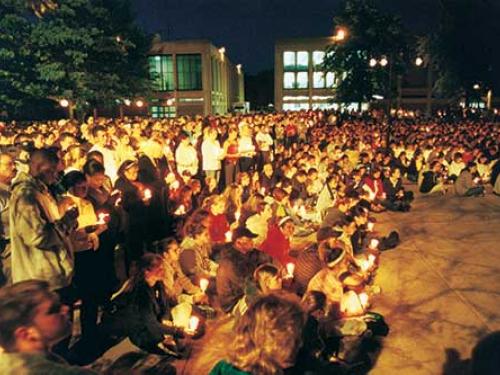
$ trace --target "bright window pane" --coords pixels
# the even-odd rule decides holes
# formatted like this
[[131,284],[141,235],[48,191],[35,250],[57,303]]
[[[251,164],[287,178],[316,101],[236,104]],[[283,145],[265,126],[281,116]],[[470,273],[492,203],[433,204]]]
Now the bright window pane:
[[295,73],[291,72],[285,72],[284,75],[284,88],[287,89],[291,89],[295,88]]
[[153,86],[156,91],[174,91],[174,81],[173,64],[172,55],[158,55],[156,56],[152,56],[148,58],[149,67],[149,71],[150,77],[153,82]]
[[323,72],[314,72],[313,75],[313,87],[316,88],[324,88],[325,86],[325,76]]
[[296,53],[292,51],[285,51],[283,56],[284,66],[285,70],[294,70],[295,68],[296,63],[295,60]]
[[296,86],[299,90],[300,89],[308,88],[308,72],[298,72],[297,75],[297,82]]
[[297,52],[297,70],[306,70],[308,69],[309,61],[309,55],[307,51],[301,51]]
[[335,74],[333,72],[330,72],[326,73],[326,87],[329,88],[334,87],[335,83]]
[[313,64],[315,68],[319,68],[323,63],[325,55],[325,52],[323,51],[314,51],[313,54]]

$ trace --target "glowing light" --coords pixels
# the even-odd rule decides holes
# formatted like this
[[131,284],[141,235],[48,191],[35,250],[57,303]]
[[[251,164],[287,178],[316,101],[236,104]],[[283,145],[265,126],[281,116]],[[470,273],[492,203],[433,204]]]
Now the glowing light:
[[203,294],[204,293],[205,293],[207,289],[209,284],[209,280],[205,278],[201,278],[199,284],[200,288]]
[[115,40],[119,43],[123,42],[122,41],[122,40],[121,36],[117,35],[119,36],[116,36]]
[[241,216],[241,214],[239,210],[235,212],[235,221],[238,222]]
[[144,106],[144,102],[141,100],[137,100],[135,104],[136,104],[136,106],[140,108]]
[[294,277],[295,264],[291,262],[286,264],[287,276],[287,277],[292,278]]
[[65,108],[69,106],[69,101],[67,99],[63,99],[59,101],[60,106]]
[[185,214],[186,212],[185,206],[182,204],[181,204],[174,213],[175,215],[180,216]]
[[152,196],[152,194],[151,190],[147,188],[147,189],[144,190],[143,195],[143,201],[146,201],[144,202],[151,200]]
[[232,233],[233,232],[229,231],[225,233],[225,238],[226,242],[231,242],[232,240]]
[[370,246],[369,244],[370,249],[377,249],[377,248],[379,244],[379,240],[377,239],[372,239],[370,242]]
[[347,30],[344,28],[339,28],[337,31],[335,36],[334,37],[335,40],[337,41],[341,41],[346,39],[347,34]]
[[424,62],[424,61],[421,57],[417,57],[415,61],[415,65],[417,66],[421,66]]
[[367,231],[371,231],[369,232],[373,231],[374,227],[375,224],[372,222],[368,222],[367,227]]
[[360,293],[358,296],[360,302],[364,310],[365,309],[369,306],[369,298],[367,294],[365,293]]
[[241,74],[242,70],[242,66],[241,64],[237,64],[236,66],[238,74]]
[[377,64],[377,60],[375,58],[371,58],[369,62],[369,66],[371,67],[375,67]]
[[197,316],[191,316],[189,320],[189,323],[187,328],[187,332],[191,333],[195,333],[198,328],[200,320],[199,319]]
[[124,103],[126,106],[130,106],[131,104],[131,100],[127,99],[124,99]]
[[382,59],[380,60],[380,64],[383,68],[384,67],[388,65],[388,61],[386,57],[382,57]]
[[476,85],[475,83],[473,87],[474,89],[475,90],[479,90],[480,89],[480,85],[476,83]]

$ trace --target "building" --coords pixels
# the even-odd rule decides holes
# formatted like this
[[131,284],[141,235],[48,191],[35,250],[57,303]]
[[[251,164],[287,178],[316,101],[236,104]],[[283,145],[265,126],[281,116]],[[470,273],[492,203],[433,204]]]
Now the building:
[[217,48],[208,41],[204,40],[166,41],[155,40],[148,58],[151,78],[154,82],[154,97],[148,104],[151,117],[172,117],[186,115],[197,115],[224,114],[231,110],[235,103],[244,102],[244,76],[241,65],[234,65],[227,57],[225,48]]
[[324,73],[321,68],[325,54],[326,47],[334,42],[332,37],[316,38],[282,39],[277,41],[275,47],[275,110],[324,109],[334,107],[329,101],[333,100],[332,89],[336,78],[334,73]]

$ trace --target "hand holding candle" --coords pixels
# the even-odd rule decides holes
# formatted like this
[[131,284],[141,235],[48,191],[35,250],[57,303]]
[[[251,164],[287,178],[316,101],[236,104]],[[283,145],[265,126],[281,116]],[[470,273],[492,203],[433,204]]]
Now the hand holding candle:
[[373,232],[374,227],[374,223],[370,221],[367,224],[367,231],[371,232],[372,230]]
[[146,188],[143,193],[143,202],[147,203],[151,200],[152,196],[152,193],[150,189],[148,188]]
[[287,273],[285,277],[288,278],[293,278],[294,276],[295,264],[291,262],[290,262],[286,264],[286,269]]
[[188,326],[185,330],[186,333],[192,335],[194,335],[196,332],[198,328],[199,324],[200,321],[198,317],[193,315],[193,316],[190,317],[189,321]]
[[377,249],[379,245],[379,240],[374,238],[370,241],[369,248],[373,250]]
[[231,242],[232,240],[232,233],[231,231],[227,231],[225,234],[225,238],[226,242]]

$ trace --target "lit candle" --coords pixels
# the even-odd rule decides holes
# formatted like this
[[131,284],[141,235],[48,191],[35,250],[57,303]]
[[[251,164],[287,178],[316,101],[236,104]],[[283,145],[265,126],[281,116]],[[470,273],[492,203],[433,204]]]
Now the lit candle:
[[147,202],[148,201],[152,198],[152,194],[151,190],[146,188],[143,193],[143,201]]
[[204,293],[205,293],[207,289],[209,284],[209,280],[205,278],[201,278],[200,281],[200,288],[203,294]]
[[226,242],[231,242],[232,240],[232,233],[231,231],[227,231],[225,234],[225,238]]
[[199,319],[198,317],[193,315],[193,316],[190,317],[187,329],[186,331],[190,333],[195,333],[198,327],[199,323]]
[[295,264],[291,262],[290,262],[286,264],[287,276],[287,277],[292,278],[294,277]]
[[379,240],[377,239],[372,239],[370,242],[370,246],[369,244],[370,249],[377,249],[377,248],[379,244]]
[[367,294],[365,293],[360,293],[358,296],[360,302],[364,310],[365,309],[369,306],[369,298]]
[[358,262],[360,269],[364,272],[366,272],[370,267],[370,262],[368,260],[362,259]]
[[374,227],[374,223],[372,222],[368,222],[367,227],[367,231],[371,231],[369,232],[373,231]]
[[117,207],[121,204],[122,200],[122,198],[120,197],[116,200],[115,205],[115,207]]
[[238,222],[241,216],[241,214],[239,210],[237,212],[236,210],[235,217],[235,221],[236,221]]
[[473,180],[475,184],[479,184],[481,180],[479,177],[477,177]]
[[182,215],[186,213],[185,208],[186,207],[182,204],[181,204],[174,213],[174,214],[178,216]]
[[260,189],[260,193],[263,195],[265,195],[266,191],[264,187],[261,187]]

